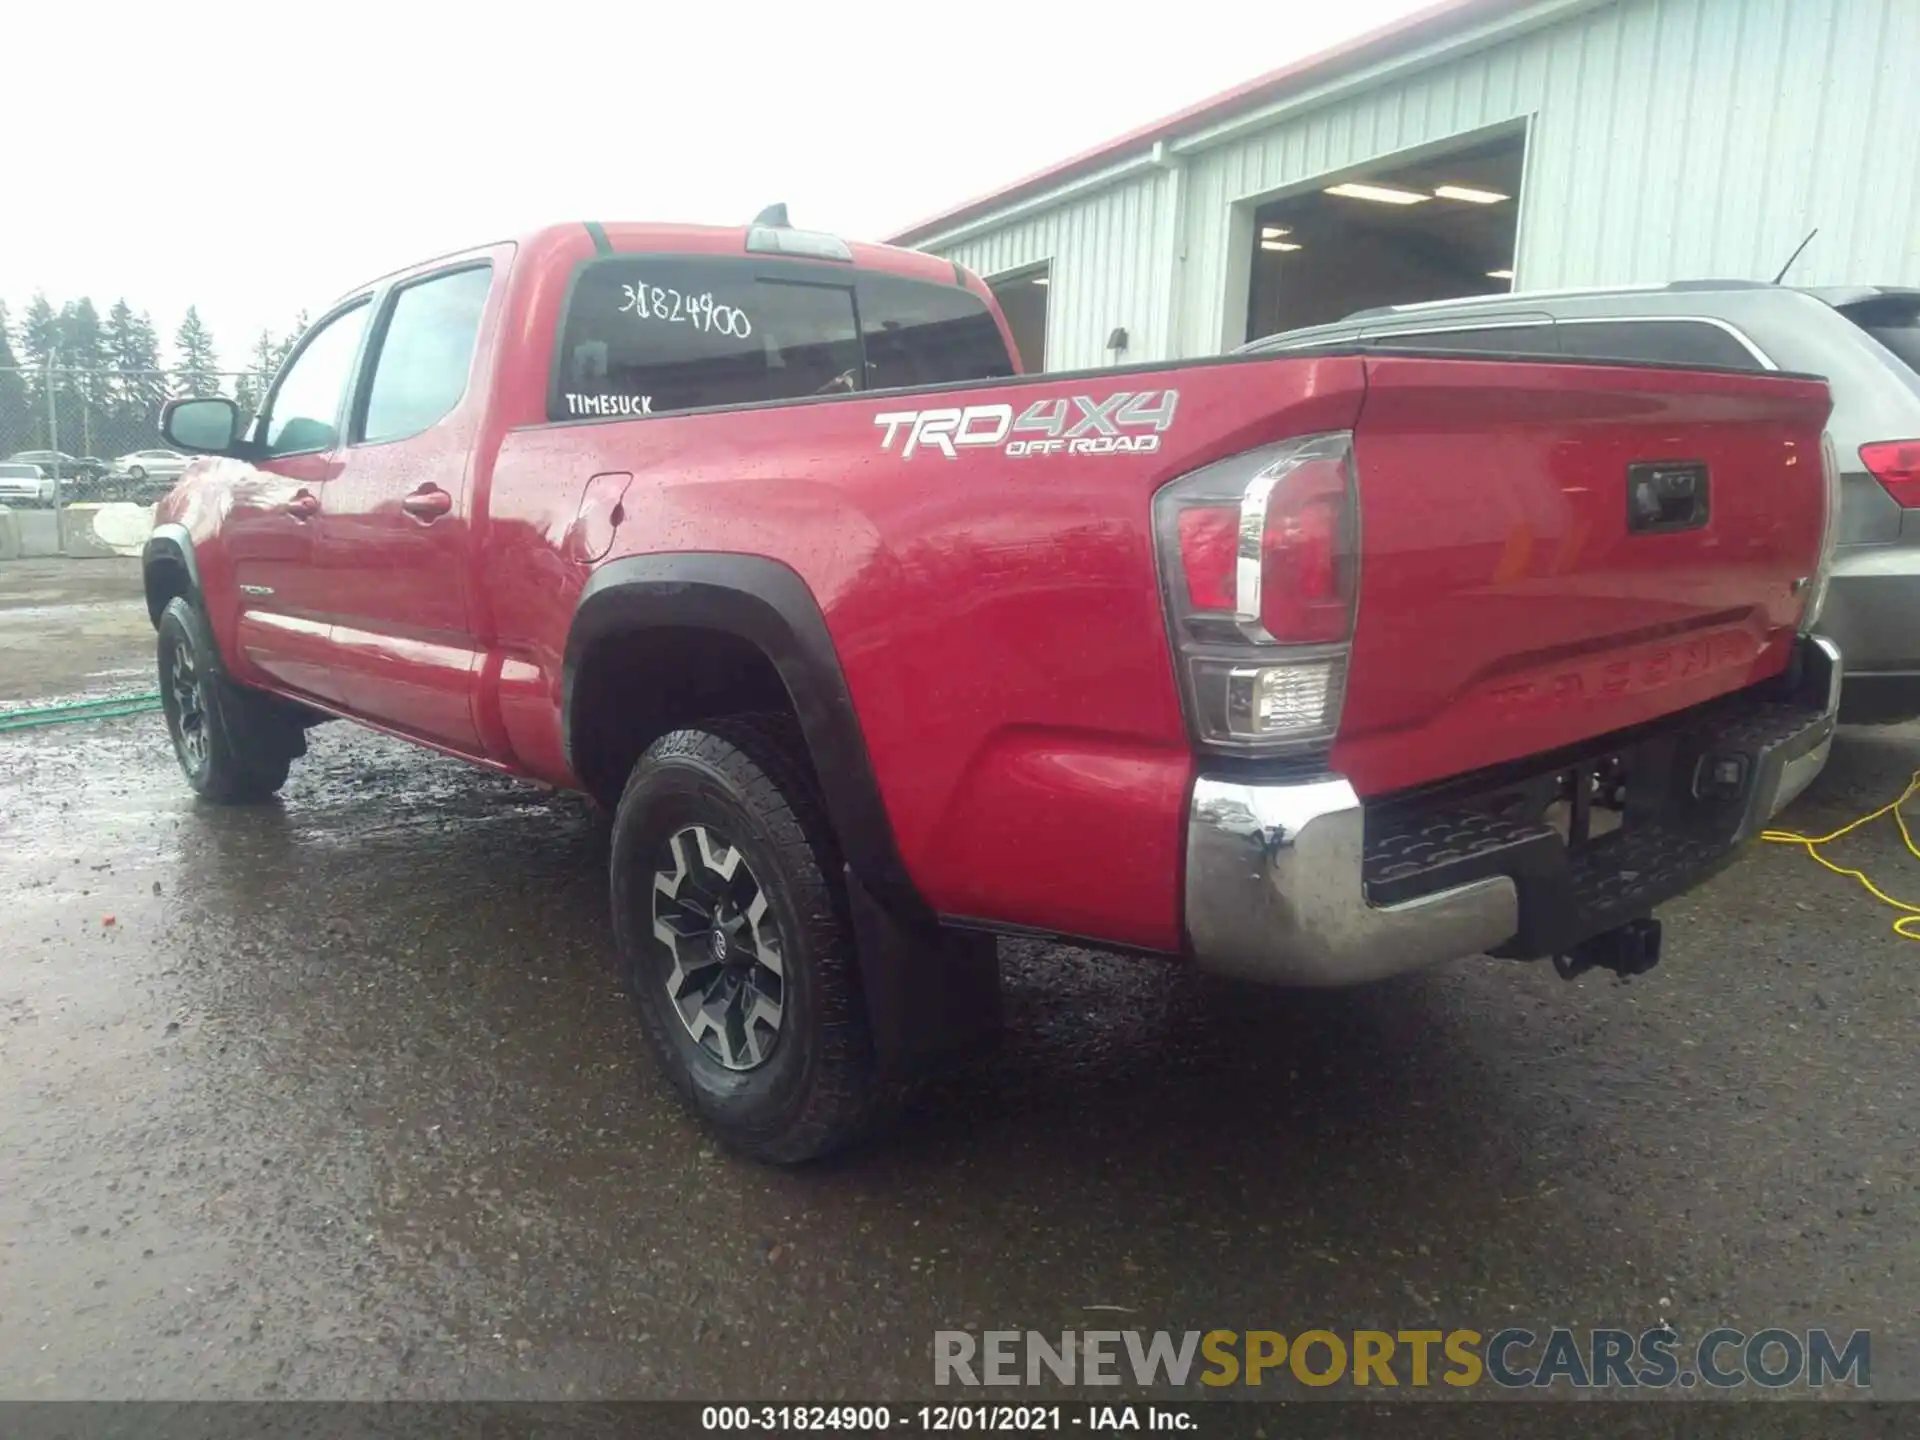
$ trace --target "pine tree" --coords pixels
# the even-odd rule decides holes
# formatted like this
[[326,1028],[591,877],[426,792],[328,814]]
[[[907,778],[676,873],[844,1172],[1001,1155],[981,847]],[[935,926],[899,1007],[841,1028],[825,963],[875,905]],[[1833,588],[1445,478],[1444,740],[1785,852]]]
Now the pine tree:
[[310,325],[308,312],[303,309],[296,316],[292,327],[287,333],[273,348],[273,360],[269,373],[277,373]]
[[47,391],[47,367],[57,361],[60,344],[58,318],[44,292],[37,292],[30,303],[20,332],[21,358],[28,371],[26,380],[30,415],[29,421],[33,442],[31,448],[51,448],[53,441],[49,424],[49,397]]
[[269,330],[263,329],[256,341],[248,361],[248,369],[237,377],[235,385],[235,398],[243,413],[244,419],[249,420],[258,411],[277,367],[278,346]]
[[160,411],[168,397],[166,378],[163,372],[159,338],[149,312],[142,310],[130,328],[123,368],[130,377],[126,382],[146,424],[157,425]]
[[123,296],[111,305],[104,327],[104,345],[113,375],[110,390],[110,406],[116,416],[124,418],[139,413],[140,408],[134,387],[137,377],[129,373],[138,368],[134,357],[137,317]]
[[190,305],[176,333],[174,343],[179,356],[179,391],[196,398],[218,395],[220,388],[217,361],[211,336],[198,314],[197,307]]
[[275,340],[270,331],[263,328],[256,341],[247,366],[253,374],[262,393],[274,377],[284,357],[282,343]]
[[37,292],[30,303],[21,332],[23,358],[28,367],[37,368],[45,366],[60,348],[60,335],[58,318],[44,292]]
[[13,346],[10,322],[4,302],[0,302],[0,456],[27,447],[31,432],[28,383],[25,374],[21,373]]
[[89,297],[63,304],[58,319],[64,375],[58,389],[62,402],[61,425],[63,436],[71,434],[80,454],[91,455],[95,447],[96,427],[108,402],[107,359],[104,334],[97,310]]
[[109,371],[105,402],[112,421],[112,449],[118,452],[148,446],[165,393],[163,378],[159,373],[159,354],[151,323],[143,314],[136,314],[123,297],[111,306],[104,328],[104,350]]

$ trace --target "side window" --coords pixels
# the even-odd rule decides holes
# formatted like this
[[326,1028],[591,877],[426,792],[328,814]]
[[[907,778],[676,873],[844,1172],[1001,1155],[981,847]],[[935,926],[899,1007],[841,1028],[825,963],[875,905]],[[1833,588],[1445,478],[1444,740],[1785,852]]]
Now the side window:
[[307,339],[278,384],[272,397],[263,440],[269,456],[329,449],[338,442],[338,415],[370,307],[365,300],[327,319]]
[[412,283],[397,291],[378,348],[357,439],[366,443],[396,440],[422,432],[450,413],[465,393],[481,316],[493,277],[490,266],[477,266]]
[[1559,328],[1562,352],[1569,357],[1760,371],[1765,368],[1739,340],[1721,328],[1692,320],[1561,321]]
[[1487,354],[1499,356],[1558,356],[1561,352],[1552,323],[1495,325],[1426,331],[1376,332],[1364,335],[1362,342],[1367,348],[1438,354]]
[[635,256],[589,263],[578,275],[563,324],[548,412],[551,419],[631,415],[836,393],[862,388],[853,292],[847,283],[806,283],[776,274],[751,261]]
[[882,273],[864,272],[855,283],[867,364],[867,388],[889,388],[932,384],[973,382],[1011,376],[1014,371],[1007,344],[983,299],[958,285],[938,285]]

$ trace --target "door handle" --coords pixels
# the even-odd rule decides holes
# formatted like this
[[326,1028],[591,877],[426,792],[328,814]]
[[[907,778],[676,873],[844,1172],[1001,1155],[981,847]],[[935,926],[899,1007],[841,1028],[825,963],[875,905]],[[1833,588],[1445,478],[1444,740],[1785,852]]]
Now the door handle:
[[289,515],[298,520],[308,520],[318,515],[320,508],[319,498],[304,490],[299,492],[290,500],[285,503],[284,508]]
[[429,522],[449,513],[453,504],[451,494],[437,487],[429,485],[421,488],[403,498],[402,507],[407,513],[425,522]]

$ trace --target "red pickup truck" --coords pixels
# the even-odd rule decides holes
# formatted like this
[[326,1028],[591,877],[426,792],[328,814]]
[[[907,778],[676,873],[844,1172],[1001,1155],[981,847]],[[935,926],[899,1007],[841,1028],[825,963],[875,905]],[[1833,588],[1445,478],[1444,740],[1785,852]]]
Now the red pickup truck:
[[731,1144],[775,1162],[817,1156],[861,1133],[898,1081],[993,1035],[999,1010],[993,935],[1040,935],[1172,957],[1274,985],[1345,985],[1481,952],[1635,973],[1659,953],[1652,908],[1718,870],[1825,762],[1837,702],[1837,652],[1813,632],[1836,526],[1825,385],[1808,377],[1376,351],[1228,357],[1073,374],[1024,375],[983,281],[945,260],[787,228],[572,224],[431,261],[354,290],[305,334],[246,434],[224,399],[175,401],[161,426],[169,444],[201,456],[161,505],[144,565],[169,731],[190,785],[210,802],[271,797],[315,722],[343,716],[494,769],[588,792],[611,811],[613,932],[646,1035],[677,1086]]

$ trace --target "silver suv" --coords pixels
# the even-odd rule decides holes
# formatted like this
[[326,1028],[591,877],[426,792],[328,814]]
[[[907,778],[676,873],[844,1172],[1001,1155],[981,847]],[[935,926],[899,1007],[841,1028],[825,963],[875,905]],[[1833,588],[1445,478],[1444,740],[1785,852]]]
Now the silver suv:
[[1841,719],[1874,723],[1920,716],[1920,289],[1869,286],[1797,288],[1742,281],[1689,281],[1662,285],[1479,297],[1361,311],[1338,322],[1264,337],[1243,350],[1364,349],[1654,362],[1710,368],[1791,371],[1825,376],[1834,397],[1829,429],[1841,459],[1842,515],[1839,548],[1820,628],[1840,645],[1846,666]]

